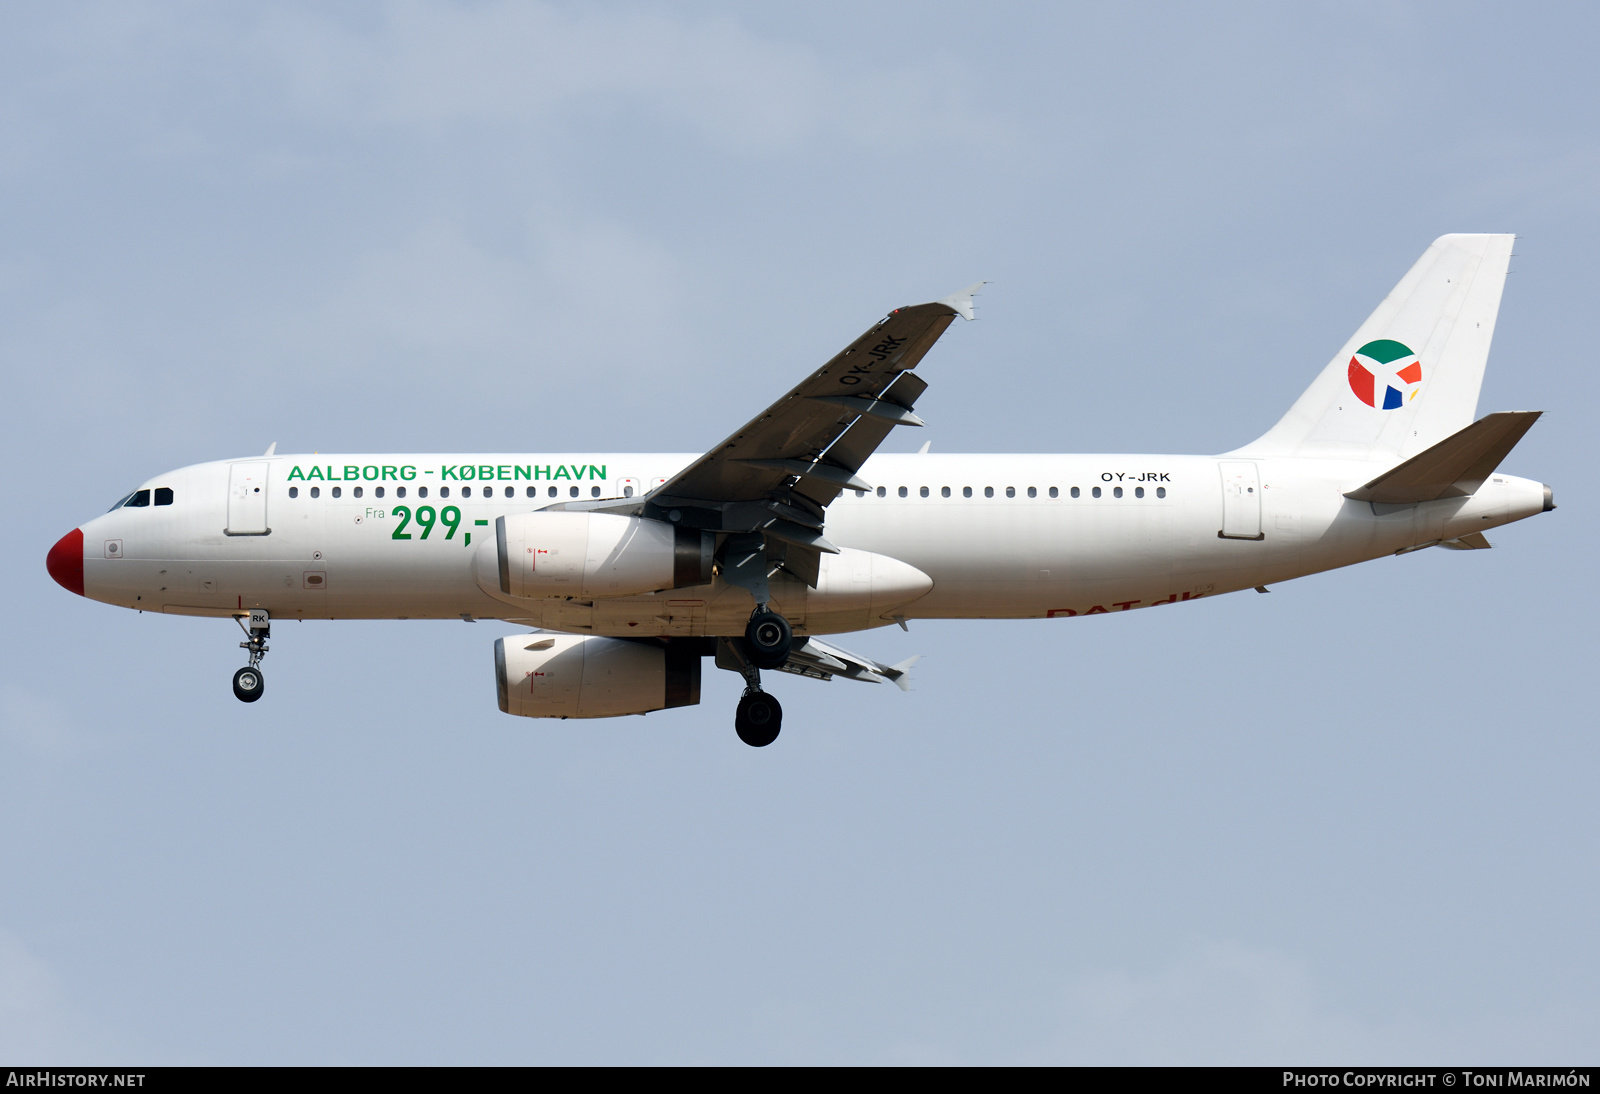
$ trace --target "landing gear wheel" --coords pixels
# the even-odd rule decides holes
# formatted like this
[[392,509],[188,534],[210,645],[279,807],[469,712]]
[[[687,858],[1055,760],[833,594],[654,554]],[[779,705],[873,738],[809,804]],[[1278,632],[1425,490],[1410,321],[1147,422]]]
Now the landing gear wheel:
[[771,611],[762,611],[752,615],[745,631],[745,649],[750,662],[760,669],[777,669],[787,661],[792,641],[792,630],[784,617]]
[[751,747],[765,747],[777,739],[781,728],[782,708],[774,696],[761,691],[752,691],[742,696],[736,709],[735,726],[739,739]]
[[240,701],[249,703],[258,700],[264,692],[264,678],[260,670],[254,667],[246,667],[238,670],[233,677],[233,692]]

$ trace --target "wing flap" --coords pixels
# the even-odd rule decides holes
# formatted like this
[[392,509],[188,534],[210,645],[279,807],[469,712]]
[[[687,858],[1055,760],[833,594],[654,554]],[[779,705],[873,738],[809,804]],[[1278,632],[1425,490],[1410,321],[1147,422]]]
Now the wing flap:
[[909,690],[909,670],[920,657],[916,656],[896,665],[887,665],[866,657],[856,655],[814,637],[810,637],[792,649],[787,663],[779,670],[826,680],[836,676],[847,679],[870,683],[893,682],[903,690]]

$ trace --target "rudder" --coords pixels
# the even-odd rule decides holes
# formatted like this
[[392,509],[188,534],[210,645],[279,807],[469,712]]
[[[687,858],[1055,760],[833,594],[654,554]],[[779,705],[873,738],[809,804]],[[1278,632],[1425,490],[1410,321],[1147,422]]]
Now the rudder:
[[1515,235],[1505,234],[1455,234],[1438,238],[1274,427],[1256,441],[1229,455],[1256,457],[1281,456],[1392,462],[1409,458],[1473,423]]

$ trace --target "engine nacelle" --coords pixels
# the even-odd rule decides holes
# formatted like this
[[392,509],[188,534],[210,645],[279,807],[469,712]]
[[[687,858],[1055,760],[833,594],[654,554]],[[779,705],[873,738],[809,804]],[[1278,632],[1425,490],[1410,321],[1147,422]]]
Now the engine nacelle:
[[495,661],[500,710],[510,714],[529,717],[587,718],[621,716],[700,703],[701,656],[697,647],[681,642],[661,643],[603,637],[535,633],[498,639],[495,643]]
[[478,547],[474,560],[476,581],[486,591],[521,598],[575,597],[588,598],[627,596],[710,583],[715,535],[650,519],[597,513],[557,511],[501,516],[496,522],[496,535]]

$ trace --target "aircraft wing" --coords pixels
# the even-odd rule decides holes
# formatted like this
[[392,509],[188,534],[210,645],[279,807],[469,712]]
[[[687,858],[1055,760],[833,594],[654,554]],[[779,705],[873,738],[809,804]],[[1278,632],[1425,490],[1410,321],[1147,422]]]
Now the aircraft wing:
[[868,489],[856,473],[895,426],[923,424],[911,411],[927,384],[911,372],[957,315],[973,319],[973,297],[983,282],[938,301],[896,309],[768,408],[683,471],[641,499],[563,503],[549,508],[596,510],[646,516],[718,532],[760,534],[768,556],[814,585],[821,552],[838,552],[823,536],[824,510],[845,488]]
[[724,502],[762,498],[791,484],[793,491],[823,507],[847,487],[864,488],[855,473],[896,424],[921,425],[910,409],[927,384],[909,373],[959,313],[971,319],[978,284],[940,301],[896,309],[763,412],[655,492],[662,498]]

